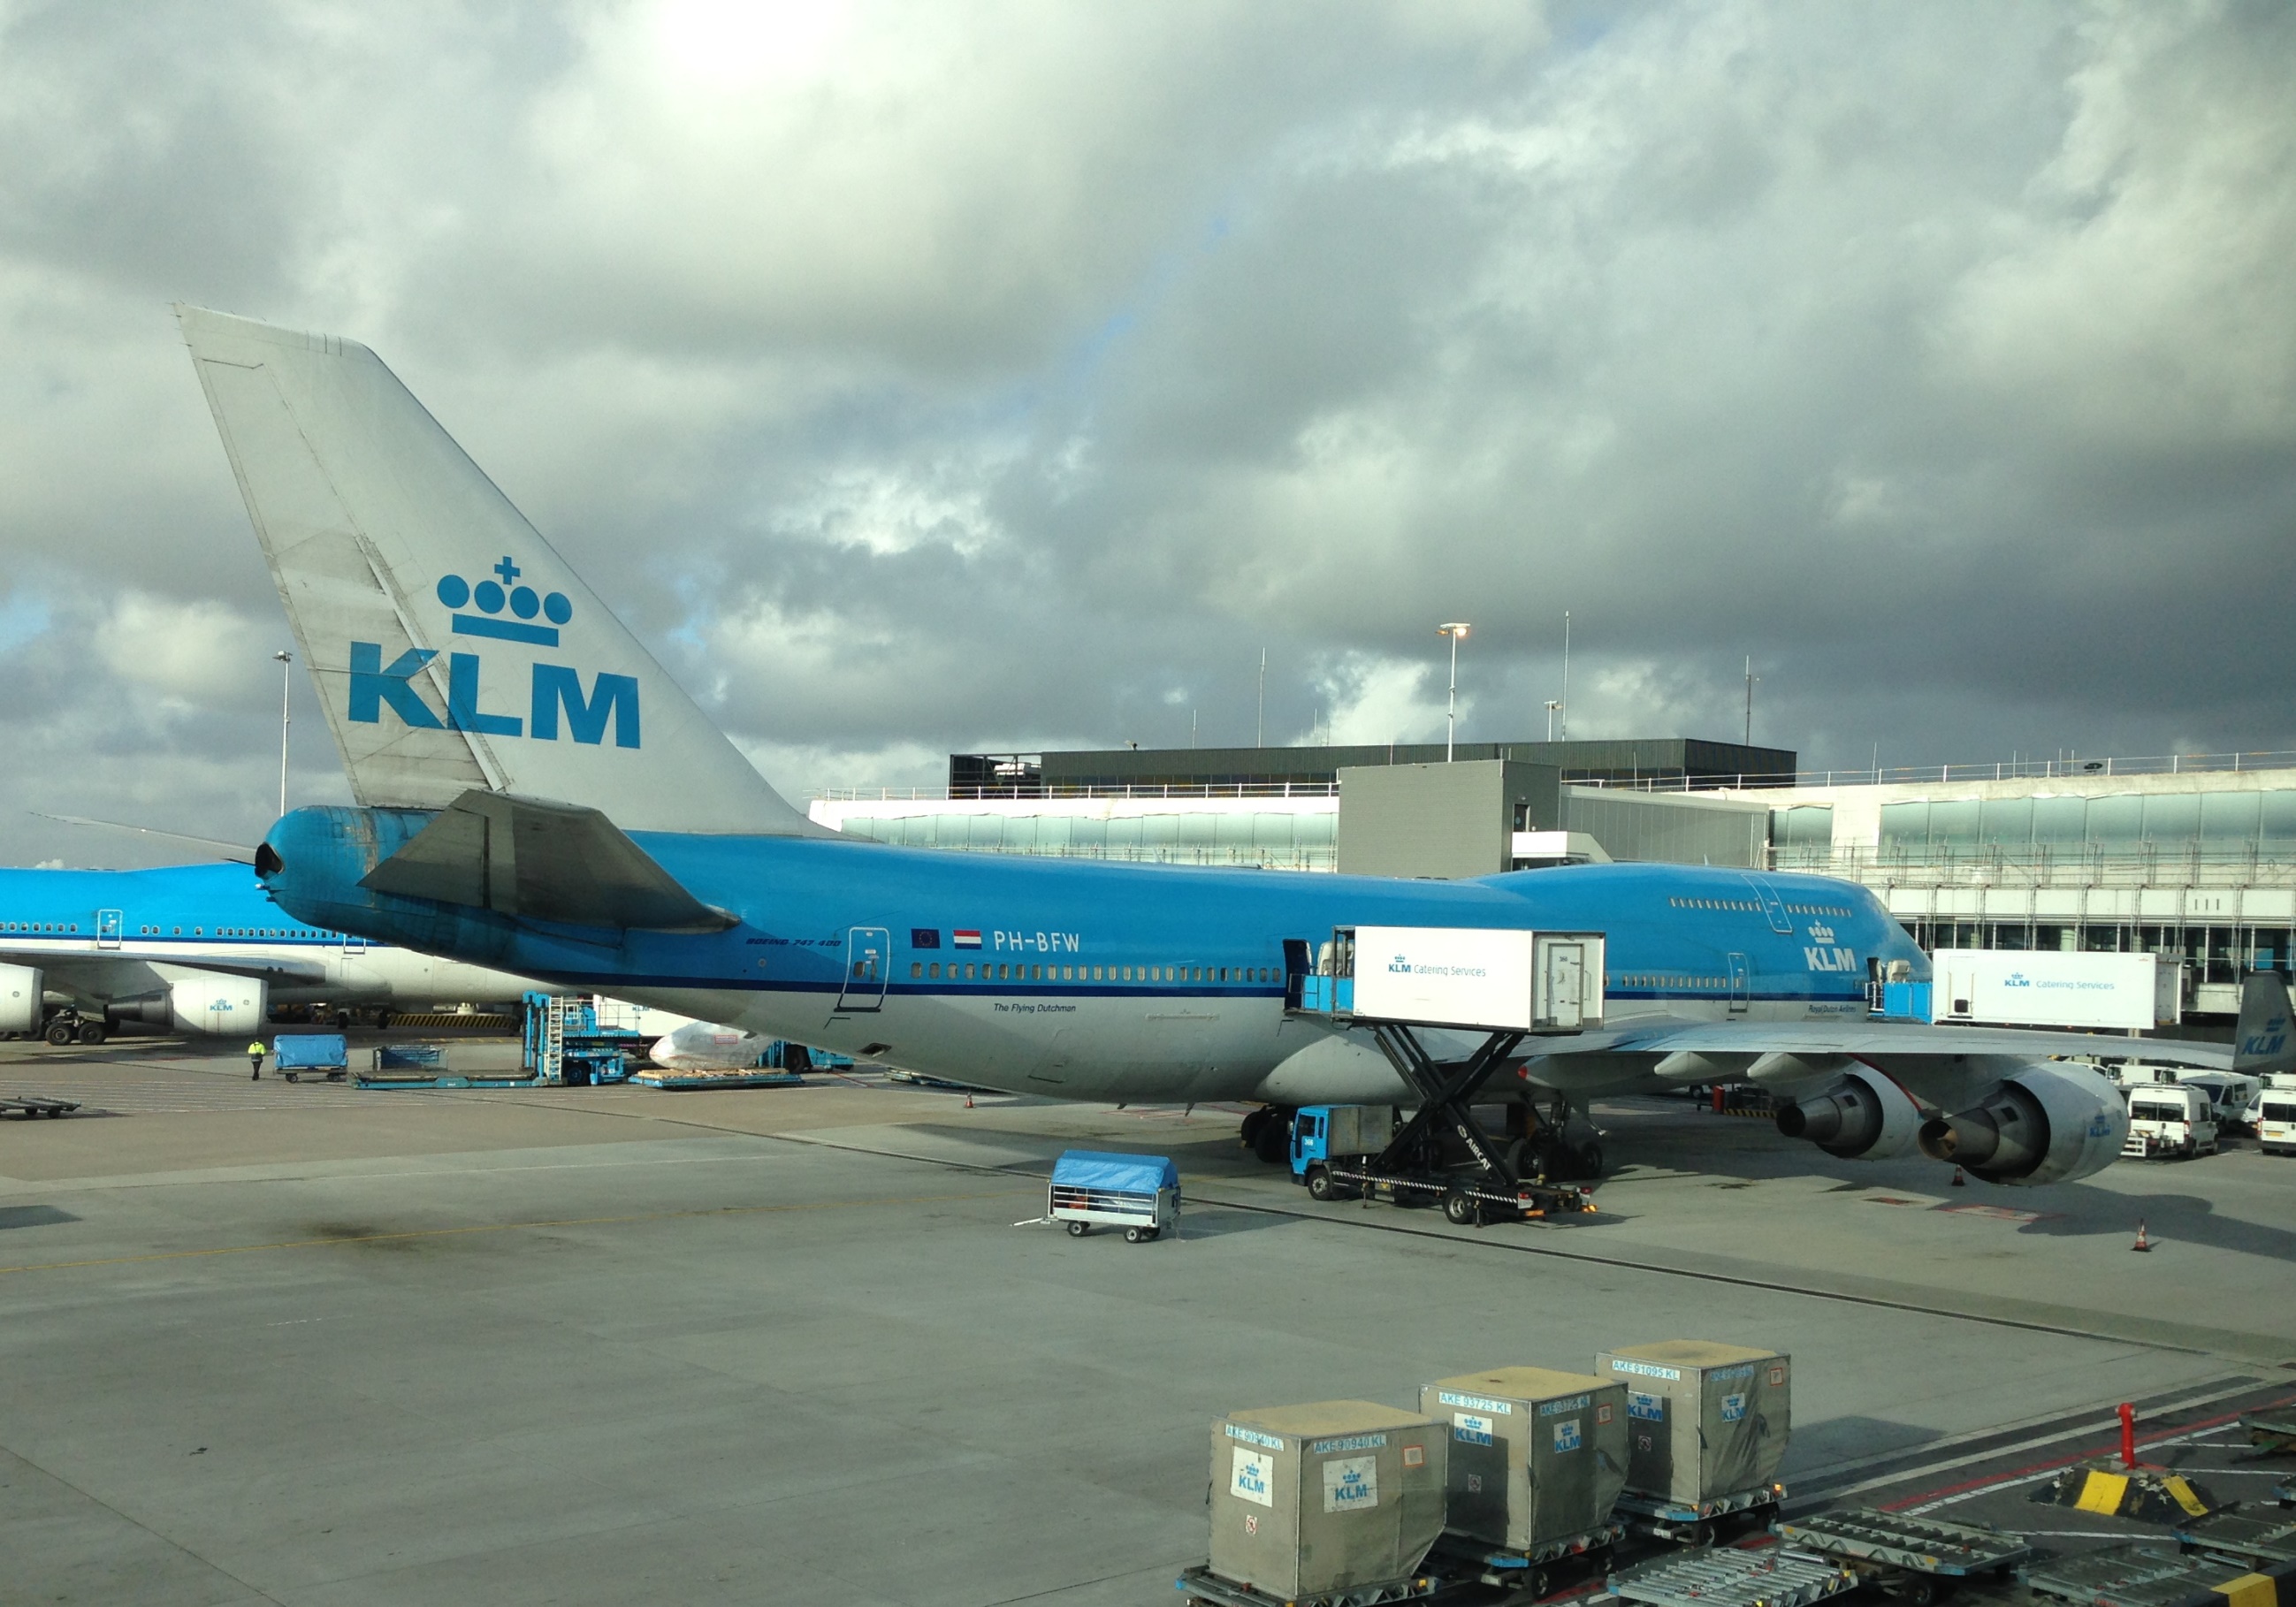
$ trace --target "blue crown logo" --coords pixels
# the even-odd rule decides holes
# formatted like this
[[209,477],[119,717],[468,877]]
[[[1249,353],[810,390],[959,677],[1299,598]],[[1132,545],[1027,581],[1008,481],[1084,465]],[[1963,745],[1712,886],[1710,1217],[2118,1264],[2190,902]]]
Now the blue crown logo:
[[[482,579],[474,586],[457,574],[442,576],[435,588],[439,601],[452,611],[475,604],[480,613],[453,612],[453,632],[553,647],[559,645],[559,627],[571,620],[572,604],[564,594],[554,591],[540,595],[530,586],[514,584],[524,571],[506,554],[491,570],[499,579]],[[538,614],[551,623],[531,623]],[[506,609],[514,619],[499,618]]]

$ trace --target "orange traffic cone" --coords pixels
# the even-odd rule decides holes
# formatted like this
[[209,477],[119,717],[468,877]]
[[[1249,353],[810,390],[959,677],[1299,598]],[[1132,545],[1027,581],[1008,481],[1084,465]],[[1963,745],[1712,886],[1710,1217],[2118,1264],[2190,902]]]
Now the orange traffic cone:
[[2146,1226],[2144,1219],[2140,1219],[2136,1241],[2131,1248],[2134,1251],[2149,1252],[2152,1248],[2147,1235]]
[[1951,1186],[1961,1187],[1966,1186],[1965,1178],[1963,1168],[1956,1166],[1951,1181]]
[[972,1095],[967,1094],[964,1102],[964,1108],[970,1109],[974,1108],[974,1100]]

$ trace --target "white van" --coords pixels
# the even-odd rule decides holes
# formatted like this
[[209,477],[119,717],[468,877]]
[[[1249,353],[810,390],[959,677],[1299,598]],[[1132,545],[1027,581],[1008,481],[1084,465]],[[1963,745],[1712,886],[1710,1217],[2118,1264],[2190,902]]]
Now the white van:
[[2296,1088],[2277,1086],[2266,1088],[2251,1108],[2260,1148],[2265,1153],[2296,1154]]
[[2213,1106],[2203,1090],[2179,1084],[2137,1085],[2128,1088],[2129,1124],[2122,1155],[2136,1158],[2188,1158],[2218,1152],[2219,1145]]

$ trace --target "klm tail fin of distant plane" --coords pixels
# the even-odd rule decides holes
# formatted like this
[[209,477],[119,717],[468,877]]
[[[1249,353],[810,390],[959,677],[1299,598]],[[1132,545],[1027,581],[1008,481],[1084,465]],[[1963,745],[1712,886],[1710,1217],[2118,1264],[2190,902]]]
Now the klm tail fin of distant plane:
[[2250,972],[2244,979],[2235,1031],[2233,1070],[2257,1076],[2296,1070],[2296,1032],[2292,1032],[2291,989],[2286,973],[2261,971]]
[[372,351],[348,340],[295,332],[182,306],[176,313],[254,526],[360,802],[369,806],[442,809],[470,789],[559,799],[598,809],[625,830],[815,835],[821,832],[775,792]]

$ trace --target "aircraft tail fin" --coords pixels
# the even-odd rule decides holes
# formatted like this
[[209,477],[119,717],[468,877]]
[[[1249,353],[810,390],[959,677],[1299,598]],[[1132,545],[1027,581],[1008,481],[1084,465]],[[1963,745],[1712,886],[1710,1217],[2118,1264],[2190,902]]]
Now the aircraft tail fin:
[[178,306],[177,316],[250,514],[360,803],[440,810],[470,789],[561,799],[601,810],[624,830],[825,835],[781,798],[373,352],[338,337],[295,332],[203,309]]
[[2288,976],[2278,972],[2259,971],[2248,973],[2243,981],[2234,1039],[2234,1071],[2258,1076],[2296,1070],[2296,1031],[2292,1031],[2291,995]]

